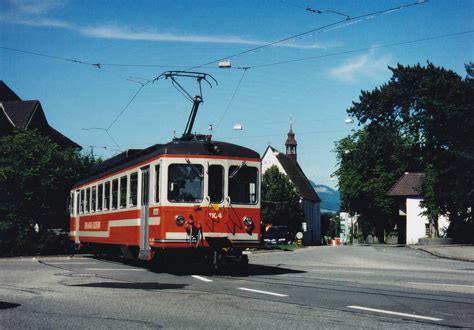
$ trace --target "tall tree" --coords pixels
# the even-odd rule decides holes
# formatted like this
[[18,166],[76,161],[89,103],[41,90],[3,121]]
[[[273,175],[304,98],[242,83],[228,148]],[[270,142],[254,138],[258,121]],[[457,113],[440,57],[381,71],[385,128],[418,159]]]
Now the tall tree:
[[384,232],[393,228],[397,220],[397,208],[396,201],[387,195],[387,190],[401,175],[409,162],[411,151],[405,139],[397,134],[395,129],[362,129],[336,143],[336,151],[339,168],[334,174],[338,177],[341,196],[341,209],[353,214],[357,212],[359,216],[359,225],[365,236],[369,234],[375,234],[382,243],[384,239]]
[[304,215],[300,203],[300,198],[297,192],[295,185],[289,180],[287,176],[280,172],[275,165],[271,167],[264,173],[262,181],[262,219],[265,224],[269,223],[275,225],[287,225],[291,233],[300,229],[301,224],[304,220]]
[[[392,77],[387,83],[371,91],[362,91],[358,101],[347,112],[358,119],[364,130],[370,132],[392,130],[410,146],[411,153],[403,169],[409,171],[424,171],[427,175],[421,191],[425,198],[424,205],[427,209],[426,213],[432,221],[432,234],[436,235],[435,220],[439,214],[449,215],[452,228],[460,227],[473,229],[474,171],[474,115],[473,111],[474,89],[472,76],[463,78],[454,72],[429,63],[425,66],[403,66],[399,64],[394,68],[389,68],[392,72]],[[466,66],[469,74],[470,65]]]
[[[38,243],[51,228],[59,228],[69,231],[67,203],[70,188],[75,181],[88,170],[89,166],[93,163],[93,157],[83,156],[77,150],[72,148],[64,150],[49,139],[32,130],[18,130],[11,135],[0,137],[0,201],[0,254],[17,254],[38,252]],[[37,223],[41,232],[35,233],[34,228]]]

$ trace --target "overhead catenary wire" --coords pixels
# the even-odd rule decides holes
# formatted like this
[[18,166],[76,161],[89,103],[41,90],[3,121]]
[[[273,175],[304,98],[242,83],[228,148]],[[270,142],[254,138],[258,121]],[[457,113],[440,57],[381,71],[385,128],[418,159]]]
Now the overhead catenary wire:
[[[372,18],[397,11],[414,6],[420,5],[429,2],[427,1],[417,1],[417,2],[382,10],[364,14],[344,19],[300,33],[261,45],[236,53],[199,65],[191,67],[182,65],[145,64],[137,63],[101,63],[100,61],[94,62],[79,60],[77,59],[48,54],[27,50],[3,46],[0,46],[0,49],[23,53],[31,55],[54,59],[84,65],[93,66],[100,69],[105,66],[134,67],[145,67],[168,68],[187,68],[186,71],[187,71],[199,68],[217,68],[214,66],[208,66],[227,59],[233,58],[259,50],[265,48],[286,42],[287,41],[299,38],[306,35],[317,32],[328,32],[331,27],[336,28],[345,26],[356,23],[352,21],[364,18]],[[248,69],[248,67],[236,67],[233,69]],[[346,23],[351,20],[350,24]]]
[[[425,1],[419,2],[399,6],[379,11],[352,17],[332,23],[307,31],[268,43],[237,53],[206,63],[187,69],[188,70],[205,67],[225,59],[232,58],[246,54],[268,47],[283,43],[290,40],[294,39],[316,32],[323,32],[331,27],[336,27],[342,23],[350,20],[354,20],[364,18],[371,18],[380,15],[396,11],[425,3]],[[1,46],[0,47],[2,49],[19,52],[32,55],[70,62],[78,64],[93,66],[99,69],[105,65],[113,65],[113,63],[108,64],[97,62],[97,63],[79,60],[76,59],[46,54],[30,51],[17,49],[9,47]],[[150,83],[148,81],[147,83],[143,83],[121,111],[112,121],[108,127],[103,129],[118,148],[121,149],[117,142],[113,138],[110,134],[109,130],[117,121],[129,107],[132,102],[133,102],[144,87]],[[248,68],[238,68],[240,69],[244,69],[244,75]],[[140,66],[138,64],[134,66]]]
[[[314,56],[276,62],[259,65],[243,67],[244,71],[230,100],[228,104],[224,113],[219,122],[216,126],[216,131],[219,126],[231,105],[239,89],[246,72],[249,69],[261,68],[266,67],[279,65],[297,62],[317,59],[322,58],[342,55],[359,52],[370,50],[392,47],[409,44],[427,41],[456,36],[474,33],[474,30],[466,30],[468,31],[463,31],[423,38],[382,45],[368,47],[356,49],[340,52],[328,54]],[[137,92],[127,104],[126,106],[112,123],[109,127],[111,127],[125,111],[144,86],[141,86]],[[316,132],[302,132],[299,134],[311,134]],[[328,132],[317,132],[319,133],[330,133]]]
[[297,8],[302,9],[309,12],[319,14],[328,13],[326,12],[331,13],[339,15],[344,16],[347,18],[351,17],[350,16],[338,11],[333,10],[329,9],[322,10],[316,9],[314,9],[310,7],[306,7],[298,5],[289,2],[283,1],[279,1],[289,6]]
[[98,63],[96,63],[85,61],[80,60],[72,58],[68,58],[54,55],[46,54],[32,51],[19,49],[10,47],[2,46],[0,46],[0,49],[23,53],[31,55],[43,57],[53,59],[70,62],[84,65],[93,66],[99,69],[101,68],[101,64],[97,62]]
[[243,70],[242,74],[230,99],[224,111],[224,112],[216,126],[216,132],[219,127],[231,106],[236,95],[240,87],[245,75],[248,68],[245,68],[245,70]]
[[[377,49],[386,48],[410,44],[421,42],[428,41],[474,33],[474,29],[446,34],[416,39],[381,45],[377,45],[373,46],[355,49],[344,51],[326,54],[312,56],[274,62],[249,66],[243,66],[230,68],[230,69],[247,70],[292,63],[336,56],[343,55]],[[138,66],[161,67],[188,67],[186,66],[164,66],[141,64],[120,64],[120,66]],[[37,53],[22,50],[18,50],[7,47],[0,46],[0,49],[5,49],[34,54]],[[81,62],[76,60],[72,60],[73,62],[81,64],[94,65],[87,62]],[[138,82],[130,77],[128,78],[123,78],[126,80]],[[100,64],[102,69],[110,64]],[[58,57],[44,54],[47,57],[56,58]],[[138,78],[144,80],[148,80],[143,78]]]
[[248,66],[247,68],[251,69],[260,68],[279,65],[310,60],[316,59],[336,56],[365,51],[397,46],[427,41],[450,37],[467,34],[474,33],[474,30],[467,30],[453,33],[422,38],[388,44],[372,46],[345,51],[327,54],[318,55],[307,57],[300,58],[296,59],[286,60],[263,64],[258,65]]
[[407,8],[420,5],[429,2],[427,1],[417,1],[417,2],[390,8],[378,11],[360,15],[344,19],[319,27],[300,33],[290,36],[271,42],[258,46],[236,53],[219,58],[187,69],[188,70],[192,70],[216,63],[221,61],[226,60],[240,56],[265,48],[286,42],[309,34],[325,30],[325,29],[336,26],[349,21],[365,18],[371,18],[385,14],[390,13],[401,10]]
[[123,114],[128,108],[138,95],[144,87],[150,83],[152,81],[150,81],[143,83],[134,80],[130,80],[139,83],[141,86],[137,89],[135,93],[130,99],[120,112],[112,121],[106,129],[107,133]]
[[[104,69],[105,66],[112,67],[133,67],[156,68],[178,68],[183,69],[189,67],[189,65],[177,65],[155,64],[133,63],[111,63],[96,61],[85,61],[73,58],[59,56],[40,52],[29,50],[16,48],[5,46],[0,46],[0,49],[34,56],[47,58],[56,60],[61,61],[71,62],[71,63],[89,66],[92,66],[99,69]],[[215,69],[219,69],[214,66],[210,67],[205,67],[203,68]]]
[[121,151],[122,151],[122,149],[118,143],[116,141],[110,134],[106,128],[96,127],[91,127],[87,128],[83,128],[81,129],[86,131],[93,130],[99,130],[104,131],[117,148]]

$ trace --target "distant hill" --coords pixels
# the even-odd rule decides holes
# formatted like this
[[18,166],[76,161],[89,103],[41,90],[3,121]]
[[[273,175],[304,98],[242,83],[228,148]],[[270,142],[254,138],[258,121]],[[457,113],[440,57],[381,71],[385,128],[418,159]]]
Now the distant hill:
[[322,201],[321,204],[321,212],[338,212],[340,207],[340,197],[338,191],[330,187],[323,185],[317,184],[310,180],[311,185],[315,190]]

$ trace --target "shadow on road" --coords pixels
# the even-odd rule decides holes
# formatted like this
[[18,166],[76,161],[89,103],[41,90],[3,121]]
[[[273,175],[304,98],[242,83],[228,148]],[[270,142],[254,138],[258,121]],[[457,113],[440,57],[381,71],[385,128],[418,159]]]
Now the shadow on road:
[[0,310],[6,309],[13,308],[21,306],[21,304],[16,303],[12,303],[0,301]]
[[248,275],[277,275],[294,273],[306,273],[306,271],[297,270],[285,268],[277,266],[269,266],[250,264],[248,267]]
[[222,266],[216,270],[210,263],[184,261],[180,263],[176,262],[171,262],[166,265],[136,260],[129,260],[122,258],[118,258],[90,257],[103,261],[116,262],[130,266],[144,268],[156,273],[168,273],[178,276],[201,275],[205,275],[210,276],[214,275],[233,276],[237,277],[248,276],[274,275],[289,274],[306,273],[306,271],[297,270],[285,268],[278,266],[268,266],[264,265],[250,264],[246,267],[239,267],[239,265],[230,263]]
[[188,285],[184,284],[162,284],[155,282],[132,283],[128,282],[98,282],[94,283],[90,283],[72,285],[70,286],[83,287],[108,288],[115,289],[132,289],[153,290],[162,290],[177,289],[181,289]]
[[171,265],[158,269],[151,268],[151,270],[155,272],[172,274],[178,276],[201,275],[205,275],[209,276],[216,275],[238,277],[269,275],[276,275],[294,273],[305,273],[305,271],[294,270],[276,266],[269,266],[250,264],[245,268],[231,265],[227,265],[214,270],[212,266],[204,264],[185,264],[183,265]]

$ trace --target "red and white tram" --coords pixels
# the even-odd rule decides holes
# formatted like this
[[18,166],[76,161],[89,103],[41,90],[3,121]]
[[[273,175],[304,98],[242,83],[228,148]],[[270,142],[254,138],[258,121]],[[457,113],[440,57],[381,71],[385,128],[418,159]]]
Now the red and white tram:
[[[92,251],[104,247],[120,247],[129,257],[131,251],[138,258],[148,260],[154,257],[166,256],[173,252],[191,252],[213,256],[214,265],[225,256],[236,257],[245,263],[247,259],[242,254],[242,249],[260,246],[260,199],[261,161],[258,153],[242,146],[211,140],[211,136],[192,134],[192,128],[202,97],[201,80],[211,85],[209,78],[217,83],[212,76],[204,73],[177,71],[167,71],[156,79],[171,79],[173,83],[193,104],[186,128],[181,138],[175,138],[171,143],[155,145],[143,150],[128,150],[95,166],[88,177],[77,183],[71,191],[70,237],[77,246],[92,245]],[[177,81],[176,77],[195,78],[199,85],[200,94],[192,98]]]
[[223,142],[211,141],[209,137],[198,137],[191,141],[176,140],[165,145],[156,145],[144,150],[129,150],[97,165],[92,174],[72,187],[71,198],[73,204],[70,220],[70,237],[78,246],[87,243],[119,245],[138,252],[138,258],[147,259],[171,249],[200,249],[220,257],[225,251],[241,257],[241,251],[246,248],[260,246],[260,186],[261,164],[259,154],[247,148]]

